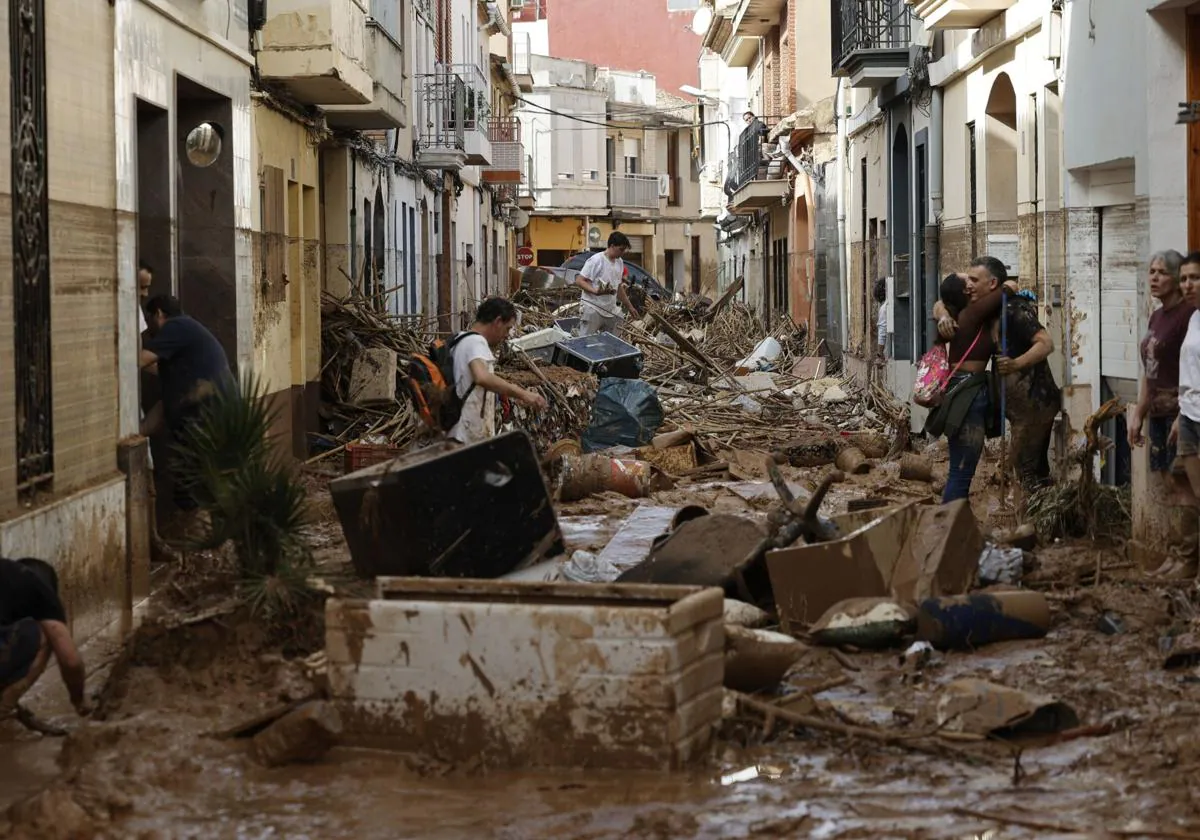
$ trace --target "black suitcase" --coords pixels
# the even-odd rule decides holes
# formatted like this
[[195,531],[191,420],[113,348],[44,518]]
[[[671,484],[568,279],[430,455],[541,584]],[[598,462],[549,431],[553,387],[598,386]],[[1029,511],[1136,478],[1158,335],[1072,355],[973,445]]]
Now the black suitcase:
[[363,576],[416,576],[494,578],[562,552],[562,539],[548,489],[530,438],[524,431],[515,431],[463,448],[441,443],[392,461],[372,466],[330,482],[330,490],[356,571]]
[[635,379],[640,378],[643,365],[643,354],[639,349],[606,332],[593,335],[583,336],[558,342],[555,347],[554,364],[594,374],[601,378],[618,378]]

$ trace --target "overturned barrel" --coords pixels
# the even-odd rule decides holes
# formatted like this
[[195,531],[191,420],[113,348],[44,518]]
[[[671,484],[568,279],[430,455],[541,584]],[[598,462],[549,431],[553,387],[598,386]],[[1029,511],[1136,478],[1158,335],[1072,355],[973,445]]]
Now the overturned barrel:
[[941,650],[967,650],[1002,641],[1043,638],[1051,625],[1049,603],[1041,593],[1020,590],[977,593],[969,595],[928,598],[920,603],[917,621],[917,637]]

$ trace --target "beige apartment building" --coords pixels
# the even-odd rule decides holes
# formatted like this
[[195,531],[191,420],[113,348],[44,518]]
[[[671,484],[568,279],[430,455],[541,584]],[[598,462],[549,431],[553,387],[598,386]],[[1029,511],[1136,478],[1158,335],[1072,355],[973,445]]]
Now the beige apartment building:
[[[129,616],[133,598],[146,594],[145,553],[129,552],[127,480],[118,467],[122,433],[118,311],[117,158],[112,102],[114,9],[107,4],[68,0],[23,0],[0,7],[0,32],[9,56],[0,69],[0,131],[7,140],[5,162],[0,167],[0,423],[0,555],[42,557],[57,566],[75,634],[87,637]],[[23,164],[14,174],[13,157]]]

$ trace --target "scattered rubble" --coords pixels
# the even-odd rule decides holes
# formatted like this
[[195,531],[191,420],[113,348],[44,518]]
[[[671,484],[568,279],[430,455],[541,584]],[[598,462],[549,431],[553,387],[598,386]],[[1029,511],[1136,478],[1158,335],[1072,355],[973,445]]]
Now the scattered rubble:
[[300,762],[310,762],[318,760],[336,744],[342,732],[342,720],[334,706],[324,702],[311,702],[290,712],[253,737],[252,748],[255,759],[265,766],[274,767]]

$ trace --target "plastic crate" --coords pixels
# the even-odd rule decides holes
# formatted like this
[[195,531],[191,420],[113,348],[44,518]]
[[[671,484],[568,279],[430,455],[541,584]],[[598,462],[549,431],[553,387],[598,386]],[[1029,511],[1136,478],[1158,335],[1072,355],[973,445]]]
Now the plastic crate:
[[349,474],[399,457],[402,451],[399,447],[383,444],[348,444],[344,451],[344,473]]

